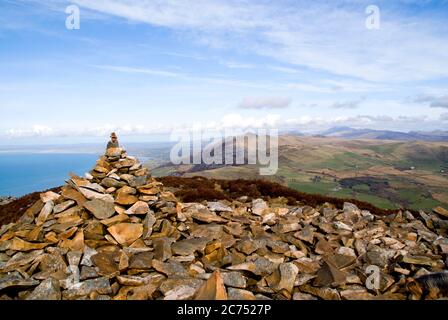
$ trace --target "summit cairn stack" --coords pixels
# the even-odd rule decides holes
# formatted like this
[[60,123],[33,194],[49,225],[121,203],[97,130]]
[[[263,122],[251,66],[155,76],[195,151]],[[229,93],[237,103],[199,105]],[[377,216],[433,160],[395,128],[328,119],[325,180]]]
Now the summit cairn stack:
[[[165,277],[148,273],[154,256],[151,238],[152,228],[156,223],[156,217],[150,207],[158,203],[159,207],[175,208],[175,196],[171,193],[162,191],[161,184],[150,177],[149,170],[141,165],[138,160],[130,156],[121,148],[108,148],[103,156],[98,159],[96,165],[84,178],[73,175],[61,189],[59,193],[51,191],[41,194],[41,199],[28,209],[18,222],[2,226],[0,230],[0,293],[5,290],[20,299],[108,299],[112,296],[117,299],[127,299],[126,294],[119,291],[121,284],[142,284],[154,286]],[[151,289],[146,286],[141,288],[141,293],[133,298],[151,299]],[[130,268],[134,270],[130,275],[119,275]],[[121,279],[112,284],[111,279]],[[142,274],[146,277],[133,276]]]
[[384,217],[376,216],[347,202],[341,209],[329,203],[314,207],[303,204],[287,205],[285,199],[251,199],[242,194],[238,200],[194,203],[183,203],[151,176],[148,170],[121,148],[110,147],[98,160],[94,168],[82,178],[73,174],[58,194],[52,191],[40,194],[41,199],[31,206],[17,222],[0,226],[0,299],[67,299],[135,300],[146,299],[297,299],[418,299],[422,297],[436,299],[446,295],[448,243],[447,235],[448,223],[442,207],[432,214],[421,211],[418,215],[406,211]]

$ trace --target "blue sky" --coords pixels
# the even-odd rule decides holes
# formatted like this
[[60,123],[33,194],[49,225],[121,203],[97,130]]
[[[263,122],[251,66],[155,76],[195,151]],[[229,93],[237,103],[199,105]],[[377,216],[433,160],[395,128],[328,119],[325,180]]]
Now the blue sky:
[[[187,128],[197,123],[212,129],[258,127],[293,128],[306,133],[344,125],[361,128],[404,130],[446,130],[448,121],[448,1],[389,1],[261,1],[89,0],[64,1],[60,0],[28,1],[0,0],[0,8],[0,144],[101,141],[113,130],[129,137],[144,139],[165,134],[179,127]],[[68,30],[65,26],[67,5],[76,4],[80,10],[80,30]],[[370,4],[380,8],[380,29],[371,30],[365,27],[366,9]]]

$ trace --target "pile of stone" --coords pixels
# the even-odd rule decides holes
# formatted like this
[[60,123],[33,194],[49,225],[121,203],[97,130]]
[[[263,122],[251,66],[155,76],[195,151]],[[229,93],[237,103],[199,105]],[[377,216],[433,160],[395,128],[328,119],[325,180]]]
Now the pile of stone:
[[59,193],[49,192],[41,194],[41,200],[31,206],[18,222],[2,226],[0,230],[0,299],[99,299],[103,300],[144,299],[292,299],[299,300],[322,299],[436,299],[446,296],[448,241],[447,237],[448,215],[446,209],[438,208],[434,214],[421,211],[417,217],[406,211],[387,217],[377,217],[348,203],[340,210],[328,203],[318,207],[286,205],[286,199],[249,199],[243,195],[238,201],[182,203],[170,191],[163,188],[135,158],[128,156],[123,149],[113,148],[101,157],[92,171],[83,178],[73,175]]

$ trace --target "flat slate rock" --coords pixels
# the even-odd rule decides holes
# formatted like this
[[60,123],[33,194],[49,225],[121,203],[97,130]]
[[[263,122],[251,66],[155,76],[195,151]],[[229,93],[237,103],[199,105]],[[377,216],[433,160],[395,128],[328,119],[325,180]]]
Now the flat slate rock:
[[83,206],[94,215],[97,219],[101,220],[109,218],[115,214],[115,210],[114,203],[98,199],[96,199],[89,201],[85,202]]

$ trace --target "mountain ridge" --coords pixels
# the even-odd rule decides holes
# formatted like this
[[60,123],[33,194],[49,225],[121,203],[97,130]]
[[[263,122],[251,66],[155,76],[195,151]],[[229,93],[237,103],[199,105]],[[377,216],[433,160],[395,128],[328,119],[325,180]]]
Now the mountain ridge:
[[319,133],[319,135],[329,137],[336,137],[350,139],[372,139],[383,140],[406,141],[429,141],[433,142],[444,141],[448,141],[448,131],[434,130],[436,131],[411,131],[405,132],[389,130],[361,129],[357,129],[345,126],[340,127],[334,127]]

